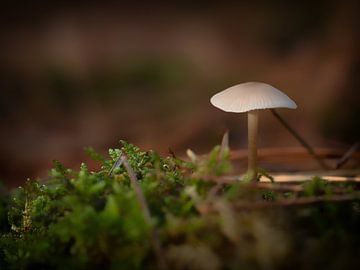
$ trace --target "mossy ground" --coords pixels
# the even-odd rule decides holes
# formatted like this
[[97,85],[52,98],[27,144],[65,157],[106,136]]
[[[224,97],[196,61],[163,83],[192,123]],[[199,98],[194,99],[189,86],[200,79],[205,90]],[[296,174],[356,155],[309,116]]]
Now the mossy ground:
[[[201,158],[192,153],[190,162],[186,162],[175,157],[162,157],[153,151],[144,151],[123,141],[121,149],[110,149],[108,160],[90,148],[86,150],[90,156],[101,163],[101,169],[95,172],[89,171],[84,163],[77,172],[66,168],[56,161],[46,181],[29,181],[9,194],[3,191],[0,203],[0,269],[158,269],[159,254],[153,251],[154,229],[161,244],[161,258],[170,269],[356,269],[360,252],[360,202],[357,184],[332,184],[317,177],[305,182],[298,191],[271,188],[235,181],[231,183],[221,183],[216,180],[231,170],[228,149],[214,148],[209,155]],[[119,158],[123,153],[127,156],[129,164],[134,171],[151,213],[151,225],[147,222],[127,170],[118,164]]]

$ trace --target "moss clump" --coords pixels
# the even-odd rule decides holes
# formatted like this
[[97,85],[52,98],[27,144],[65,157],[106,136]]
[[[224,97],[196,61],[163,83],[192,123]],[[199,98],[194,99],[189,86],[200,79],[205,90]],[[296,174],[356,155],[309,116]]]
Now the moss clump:
[[[238,182],[224,184],[208,180],[225,174],[230,170],[229,153],[216,146],[207,157],[199,157],[192,153],[190,163],[173,157],[162,157],[151,151],[142,151],[133,145],[122,142],[122,149],[110,149],[108,160],[90,148],[86,150],[92,158],[101,162],[101,169],[96,172],[89,171],[86,165],[82,164],[78,172],[63,167],[59,162],[55,162],[46,182],[29,181],[9,195],[3,194],[0,201],[0,269],[157,269],[158,259],[152,245],[154,228],[156,228],[161,246],[161,255],[169,267],[177,269],[258,269],[271,268],[288,269],[307,269],[320,265],[339,270],[338,263],[345,262],[349,267],[356,264],[356,255],[360,255],[360,238],[357,233],[360,223],[359,200],[355,199],[342,202],[333,202],[288,206],[275,205],[276,202],[308,196],[312,197],[323,194],[331,195],[331,187],[317,179],[307,183],[302,193],[297,194],[281,191],[271,191],[253,187],[250,183],[242,184]],[[147,223],[126,169],[118,163],[121,153],[126,154],[144,194],[152,216],[151,224]],[[350,191],[355,195],[357,187],[353,187]],[[238,207],[248,202],[248,208]],[[253,207],[260,203],[268,207]],[[328,256],[329,252],[334,252],[337,256]]]

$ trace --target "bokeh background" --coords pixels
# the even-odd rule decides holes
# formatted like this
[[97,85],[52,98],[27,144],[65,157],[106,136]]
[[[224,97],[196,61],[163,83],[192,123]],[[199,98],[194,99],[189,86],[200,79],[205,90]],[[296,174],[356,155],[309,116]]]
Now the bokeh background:
[[[299,109],[279,111],[313,146],[346,149],[359,139],[360,95],[360,38],[359,1],[255,1],[186,1],[158,2],[58,1],[36,2],[30,1],[5,1],[0,8],[0,178],[11,186],[21,183],[28,177],[44,177],[54,158],[71,167],[77,167],[86,157],[83,150],[84,146],[91,146],[105,154],[108,147],[118,147],[118,139],[125,139],[146,149],[154,149],[166,155],[169,147],[181,157],[188,147],[199,153],[207,152],[215,144],[219,143],[224,132],[230,129],[230,146],[234,149],[246,149],[246,115],[224,113],[211,106],[208,100],[213,94],[237,83],[248,81],[261,81],[269,83],[282,90],[297,102]],[[270,112],[262,111],[258,143],[261,148],[298,146],[298,142],[286,132]]]

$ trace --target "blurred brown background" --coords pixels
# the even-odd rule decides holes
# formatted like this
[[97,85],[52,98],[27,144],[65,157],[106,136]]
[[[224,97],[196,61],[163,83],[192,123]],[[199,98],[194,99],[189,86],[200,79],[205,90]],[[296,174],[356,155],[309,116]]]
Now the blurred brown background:
[[[214,93],[238,83],[248,81],[262,81],[273,85],[286,93],[298,103],[298,109],[279,111],[313,146],[345,149],[359,139],[360,95],[360,46],[359,1],[324,1],[239,1],[235,2],[205,1],[177,1],[170,3],[148,3],[89,1],[74,3],[70,1],[55,2],[5,1],[0,10],[1,25],[0,62],[0,178],[12,186],[23,181],[28,177],[45,176],[54,158],[71,167],[77,167],[86,157],[83,151],[84,146],[92,146],[104,154],[108,147],[118,147],[118,139],[125,139],[146,149],[153,149],[166,154],[169,147],[181,157],[188,147],[201,154],[219,142],[225,130],[230,129],[230,142],[232,149],[246,148],[246,116],[239,114],[227,114],[210,106],[209,99]],[[259,144],[261,148],[298,146],[298,144],[272,116],[270,112],[264,111],[261,115]]]

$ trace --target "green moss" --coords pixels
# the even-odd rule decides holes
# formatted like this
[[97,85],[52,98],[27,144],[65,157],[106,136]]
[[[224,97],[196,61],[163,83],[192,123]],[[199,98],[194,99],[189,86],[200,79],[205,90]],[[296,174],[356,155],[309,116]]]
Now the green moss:
[[[90,148],[86,150],[90,156],[101,163],[101,169],[96,172],[90,172],[85,163],[77,170],[70,170],[55,160],[46,182],[29,180],[21,187],[9,194],[3,191],[0,201],[0,269],[157,269],[156,258],[151,244],[153,227],[158,230],[163,256],[169,265],[178,269],[234,269],[293,268],[294,264],[299,268],[307,269],[320,261],[326,266],[337,265],[336,256],[323,260],[327,256],[329,241],[341,248],[341,259],[345,259],[348,264],[355,263],[354,254],[359,254],[360,238],[356,232],[360,223],[359,200],[339,203],[323,203],[290,207],[275,207],[247,209],[237,208],[245,203],[252,205],[260,202],[270,205],[280,199],[294,200],[299,196],[332,196],[332,187],[318,177],[305,184],[302,194],[255,189],[247,183],[236,182],[220,186],[216,183],[205,179],[220,177],[230,171],[229,153],[216,147],[205,157],[200,157],[191,152],[192,161],[188,162],[172,157],[163,157],[152,151],[143,151],[137,147],[122,141],[122,149],[109,149],[109,158],[103,157]],[[147,223],[126,170],[119,160],[121,153],[126,154],[144,194],[152,216],[151,224]],[[357,186],[345,190],[354,195],[357,191]]]

